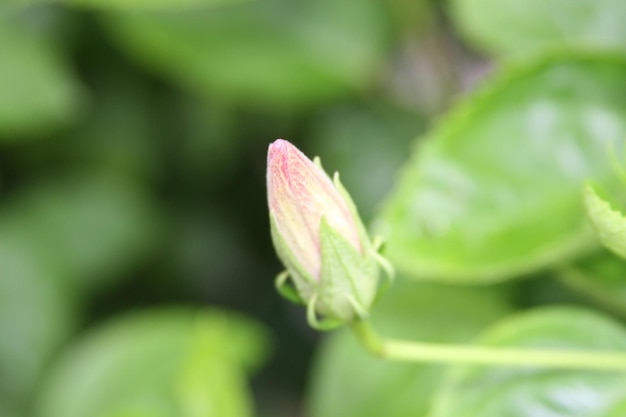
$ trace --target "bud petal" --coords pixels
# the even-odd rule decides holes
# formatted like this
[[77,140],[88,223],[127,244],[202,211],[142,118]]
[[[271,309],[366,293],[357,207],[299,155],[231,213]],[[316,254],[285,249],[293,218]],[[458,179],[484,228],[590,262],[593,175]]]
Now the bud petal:
[[319,237],[319,226],[322,215],[326,215],[327,221],[347,239],[356,249],[360,250],[359,236],[355,222],[346,203],[322,169],[311,161],[289,142],[279,139],[270,145],[268,153],[268,199],[270,212],[276,220],[276,227],[287,245],[292,249],[299,262],[311,276],[318,280],[321,268],[321,257]]
[[[378,278],[378,261],[380,257],[374,250],[351,200],[336,177],[334,184],[318,163],[314,163],[287,141],[279,139],[270,145],[268,153],[267,182],[271,229],[273,242],[279,257],[286,267],[300,298],[316,313],[332,320],[346,321],[367,314],[376,293]],[[285,283],[285,275],[281,274],[279,284]]]

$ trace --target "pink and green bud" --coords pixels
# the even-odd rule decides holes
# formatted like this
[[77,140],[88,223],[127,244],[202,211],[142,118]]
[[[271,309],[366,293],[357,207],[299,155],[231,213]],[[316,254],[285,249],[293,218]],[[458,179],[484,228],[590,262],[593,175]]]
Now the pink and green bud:
[[[282,293],[305,303],[309,306],[309,321],[319,327],[316,316],[320,315],[329,321],[338,324],[366,316],[373,302],[378,288],[379,265],[387,266],[372,244],[349,196],[340,183],[337,173],[332,181],[318,163],[313,162],[287,141],[279,139],[270,145],[268,152],[267,183],[272,238],[277,254],[288,270],[278,277],[277,284]],[[289,276],[294,285],[293,292],[283,285]]]

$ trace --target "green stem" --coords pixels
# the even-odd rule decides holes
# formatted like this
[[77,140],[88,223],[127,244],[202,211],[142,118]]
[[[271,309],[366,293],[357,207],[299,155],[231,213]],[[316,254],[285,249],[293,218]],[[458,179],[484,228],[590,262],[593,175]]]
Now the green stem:
[[352,328],[358,338],[365,347],[376,356],[391,360],[414,362],[449,363],[520,366],[532,366],[568,369],[613,371],[626,370],[626,353],[611,352],[521,348],[506,348],[469,345],[455,345],[428,343],[386,339],[381,339],[367,321],[357,321],[352,324]]

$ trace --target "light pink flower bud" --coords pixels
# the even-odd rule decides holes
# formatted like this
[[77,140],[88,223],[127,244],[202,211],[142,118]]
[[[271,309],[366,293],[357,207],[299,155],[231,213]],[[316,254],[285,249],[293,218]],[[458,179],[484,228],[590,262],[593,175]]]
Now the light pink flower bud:
[[267,177],[269,209],[274,218],[279,233],[302,267],[313,277],[319,280],[321,268],[320,223],[323,214],[328,224],[347,240],[361,253],[361,246],[357,226],[344,198],[320,166],[315,164],[287,140],[278,139],[270,145],[268,152],[268,164]]
[[[277,286],[281,293],[292,300],[307,303],[309,323],[317,328],[326,328],[366,316],[376,295],[380,264],[389,271],[388,264],[373,247],[349,196],[340,183],[337,174],[332,182],[318,163],[314,163],[287,141],[279,139],[270,145],[268,153],[267,184],[272,238],[277,254],[288,270],[277,277]],[[285,285],[289,277],[296,288]],[[317,320],[317,315],[324,317],[324,323]]]

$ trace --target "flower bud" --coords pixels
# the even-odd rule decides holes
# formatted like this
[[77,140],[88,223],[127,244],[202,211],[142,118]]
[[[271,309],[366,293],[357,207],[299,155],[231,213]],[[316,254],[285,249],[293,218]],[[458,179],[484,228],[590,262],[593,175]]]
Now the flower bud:
[[[317,315],[324,317],[327,323],[338,324],[366,316],[374,300],[378,287],[379,265],[388,265],[376,251],[371,242],[349,196],[340,183],[336,173],[333,181],[328,177],[319,164],[311,161],[294,146],[287,141],[280,139],[271,144],[268,151],[267,184],[272,239],[277,253],[287,270],[277,278],[277,285],[283,294],[300,300],[309,306],[309,322],[316,327],[324,327],[316,319]],[[289,276],[295,287],[291,290],[283,286]]]

